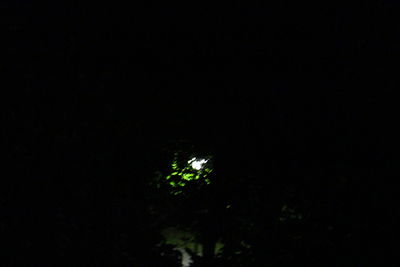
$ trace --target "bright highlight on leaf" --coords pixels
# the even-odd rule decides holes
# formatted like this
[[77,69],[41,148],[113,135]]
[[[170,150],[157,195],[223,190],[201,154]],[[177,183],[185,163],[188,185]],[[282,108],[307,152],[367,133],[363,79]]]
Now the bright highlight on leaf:
[[193,169],[198,170],[202,169],[204,164],[207,163],[208,160],[202,159],[193,158],[188,162],[192,167]]

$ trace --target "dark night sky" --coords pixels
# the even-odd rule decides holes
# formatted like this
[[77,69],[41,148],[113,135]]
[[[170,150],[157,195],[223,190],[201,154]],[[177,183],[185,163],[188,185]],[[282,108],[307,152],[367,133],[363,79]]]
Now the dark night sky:
[[52,136],[74,135],[74,131],[95,132],[95,128],[109,129],[110,134],[115,134],[114,127],[125,121],[134,121],[142,135],[154,142],[167,136],[171,139],[188,138],[204,143],[223,143],[241,146],[261,146],[259,154],[266,149],[285,150],[290,157],[315,161],[323,160],[355,163],[362,166],[366,160],[379,165],[393,160],[396,142],[394,92],[397,86],[398,26],[396,15],[398,4],[393,1],[323,4],[235,2],[228,4],[154,3],[123,5],[104,3],[90,4],[63,2],[38,4],[31,1],[2,2],[3,58],[0,68],[4,76],[4,106],[13,106],[5,112],[7,120],[19,120],[19,127],[25,127],[33,132],[47,131]]

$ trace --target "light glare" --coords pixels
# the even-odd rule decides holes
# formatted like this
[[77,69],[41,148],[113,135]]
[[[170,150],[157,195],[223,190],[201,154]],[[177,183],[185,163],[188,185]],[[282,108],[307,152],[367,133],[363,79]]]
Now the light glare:
[[188,162],[191,166],[193,169],[198,170],[202,169],[203,165],[209,160],[201,159],[194,158],[192,159]]

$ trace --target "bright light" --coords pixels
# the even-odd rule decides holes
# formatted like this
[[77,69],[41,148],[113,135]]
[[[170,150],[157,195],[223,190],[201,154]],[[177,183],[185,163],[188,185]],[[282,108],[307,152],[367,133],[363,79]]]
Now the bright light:
[[202,169],[204,164],[209,160],[202,159],[192,158],[188,163],[190,164],[193,169],[198,170]]

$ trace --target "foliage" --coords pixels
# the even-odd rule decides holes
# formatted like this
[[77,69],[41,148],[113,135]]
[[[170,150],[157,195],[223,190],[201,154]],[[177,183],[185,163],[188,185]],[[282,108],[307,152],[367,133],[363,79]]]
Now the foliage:
[[[187,158],[182,158],[179,153],[175,153],[174,158],[170,166],[169,170],[169,174],[165,175],[161,175],[161,179],[160,183],[166,183],[170,190],[170,194],[175,195],[179,195],[184,193],[186,189],[200,189],[206,186],[211,184],[211,175],[213,171],[212,168],[211,157],[203,158],[192,157],[188,160]],[[201,168],[194,168],[193,163],[197,161],[201,162]]]

